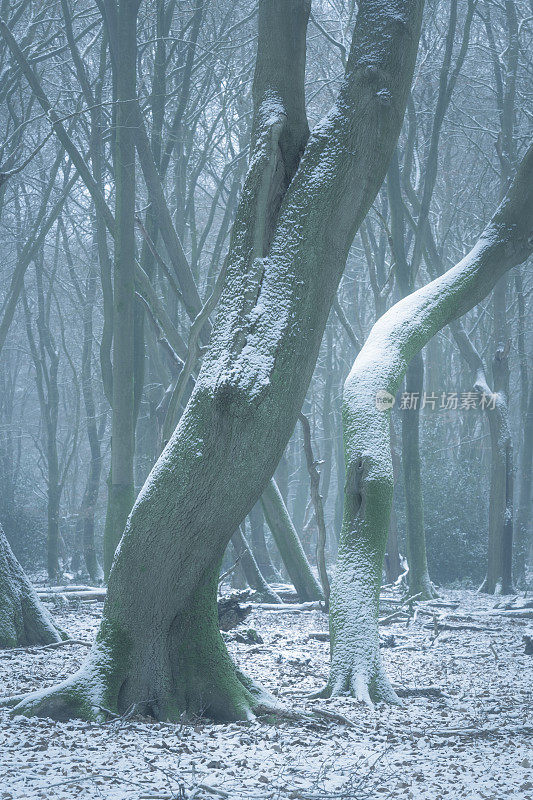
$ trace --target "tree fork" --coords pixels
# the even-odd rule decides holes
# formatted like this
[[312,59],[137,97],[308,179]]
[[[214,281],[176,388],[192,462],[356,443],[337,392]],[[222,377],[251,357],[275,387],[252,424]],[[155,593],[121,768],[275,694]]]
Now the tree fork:
[[[280,202],[276,224],[270,232],[269,198],[288,182],[278,177],[291,172],[290,154],[303,151],[306,128],[302,123],[306,25],[310,6],[308,1],[263,0],[259,7],[258,65],[273,64],[254,83],[255,119],[251,163],[230,240],[225,284],[211,338],[198,379],[182,418],[141,491],[128,520],[113,562],[100,632],[84,667],[66,686],[51,688],[19,704],[15,713],[49,713],[56,697],[76,681],[76,696],[69,713],[84,716],[96,703],[114,712],[125,705],[150,703],[153,715],[163,718],[173,711],[164,698],[183,697],[186,705],[197,702],[182,691],[184,663],[179,661],[185,628],[177,621],[188,616],[197,622],[196,608],[216,601],[212,581],[232,534],[262,494],[290,438],[311,379],[325,326],[355,232],[369,209],[382,182],[401,127],[416,58],[423,5],[422,0],[368,0],[360,4],[346,74],[336,104],[309,139],[301,161]],[[205,711],[216,715],[232,704],[253,714],[266,705],[245,680],[250,696],[234,704],[224,687],[209,698]],[[218,641],[209,670],[233,684],[231,660]]]

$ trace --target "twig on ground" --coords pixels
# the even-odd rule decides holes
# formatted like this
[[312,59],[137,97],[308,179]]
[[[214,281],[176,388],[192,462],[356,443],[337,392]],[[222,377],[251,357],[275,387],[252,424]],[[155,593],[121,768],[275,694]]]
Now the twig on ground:
[[92,643],[88,641],[76,639],[68,639],[56,642],[46,645],[21,647],[2,651],[0,653],[0,657],[4,657],[13,653],[37,651],[50,650],[69,645],[76,645],[88,647],[92,647]]

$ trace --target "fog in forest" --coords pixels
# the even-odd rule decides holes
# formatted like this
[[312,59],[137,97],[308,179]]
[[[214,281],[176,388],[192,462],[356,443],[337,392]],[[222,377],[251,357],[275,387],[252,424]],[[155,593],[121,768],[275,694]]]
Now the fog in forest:
[[213,800],[363,800],[373,798],[533,800],[533,274],[533,0],[0,0],[0,799]]

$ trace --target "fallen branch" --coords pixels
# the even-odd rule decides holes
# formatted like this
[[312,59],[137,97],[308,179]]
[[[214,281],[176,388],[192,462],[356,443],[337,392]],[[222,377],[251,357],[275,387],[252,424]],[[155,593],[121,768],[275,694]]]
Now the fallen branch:
[[[495,628],[471,624],[465,624],[453,625],[441,622],[437,620],[436,622],[439,632],[444,631],[493,631]],[[423,628],[434,630],[435,628],[434,624],[425,624]]]
[[106,588],[100,588],[77,590],[52,589],[37,589],[37,594],[40,600],[54,600],[63,597],[68,601],[75,600],[97,600],[103,602],[106,596]]
[[88,647],[91,647],[92,643],[86,640],[72,639],[67,639],[61,641],[52,643],[47,645],[33,646],[14,648],[7,650],[0,651],[0,657],[9,655],[15,653],[33,651],[39,651],[56,649],[57,648],[68,645],[76,645]]
[[336,712],[328,711],[321,709],[313,709],[313,714],[324,718],[331,721],[340,723],[345,725],[349,727],[357,727],[356,723],[355,723],[347,717],[342,714]]
[[445,697],[443,690],[437,687],[419,687],[415,688],[395,688],[396,694],[400,697],[436,697],[440,698]]
[[323,604],[317,601],[313,601],[297,604],[293,604],[283,603],[279,604],[261,603],[252,603],[253,608],[265,611],[271,611],[293,613],[298,613],[318,610],[323,610]]
[[493,737],[500,738],[507,735],[512,736],[518,735],[533,736],[533,726],[514,726],[509,728],[477,728],[473,727],[440,729],[427,732],[425,735],[447,737],[462,736],[470,738],[488,738]]

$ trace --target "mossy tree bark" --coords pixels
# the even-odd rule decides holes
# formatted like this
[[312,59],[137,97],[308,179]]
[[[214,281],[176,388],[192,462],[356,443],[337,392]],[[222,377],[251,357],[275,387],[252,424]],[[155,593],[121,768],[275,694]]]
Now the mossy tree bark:
[[415,63],[423,5],[422,0],[367,0],[360,4],[346,75],[333,109],[309,138],[304,104],[305,40],[309,0],[263,0],[259,6],[259,41],[254,87],[255,117],[250,166],[231,237],[225,285],[211,339],[196,385],[180,422],[137,499],[115,556],[97,641],[80,671],[61,685],[29,697],[17,706],[16,713],[92,717],[136,707],[159,718],[177,719],[184,712],[203,712],[219,719],[245,718],[275,703],[236,671],[223,644],[216,620],[217,569],[233,532],[258,500],[281,457],[295,425],[315,364],[325,326],[355,232],[379,190],[400,130]]
[[380,656],[377,619],[383,560],[388,533],[393,489],[393,476],[390,446],[390,405],[411,360],[439,330],[462,315],[485,297],[504,273],[527,258],[533,249],[533,144],[525,156],[507,196],[469,254],[453,268],[395,305],[376,322],[345,383],[343,409],[346,473],[344,519],[336,574],[332,585],[330,621],[332,659],[330,677],[323,695],[351,694],[360,700],[396,702],[397,698],[385,673]]
[[12,551],[0,525],[0,648],[7,648],[21,646],[45,645],[60,641],[66,637],[55,625],[49,613],[40,600]]
[[286,569],[299,597],[302,602],[325,599],[322,589],[313,573],[299,537],[275,480],[271,478],[261,497],[261,504],[269,527]]

